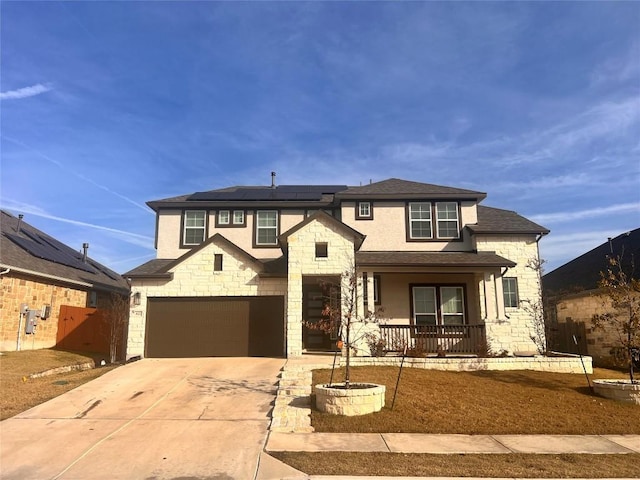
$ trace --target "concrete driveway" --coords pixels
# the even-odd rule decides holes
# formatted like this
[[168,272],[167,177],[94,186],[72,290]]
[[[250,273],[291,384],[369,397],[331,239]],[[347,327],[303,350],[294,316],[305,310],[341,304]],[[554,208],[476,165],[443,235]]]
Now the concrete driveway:
[[66,479],[225,480],[232,479],[247,480],[255,478],[258,460],[266,438],[270,411],[275,397],[277,376],[285,360],[264,358],[203,358],[199,359],[146,359],[120,367],[85,385],[10,419],[0,422],[0,479]]

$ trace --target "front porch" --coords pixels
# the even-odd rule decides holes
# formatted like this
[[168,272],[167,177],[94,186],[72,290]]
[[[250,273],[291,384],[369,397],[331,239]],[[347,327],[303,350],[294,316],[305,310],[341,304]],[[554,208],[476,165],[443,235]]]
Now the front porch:
[[379,325],[382,351],[386,353],[392,352],[403,353],[405,347],[415,354],[446,356],[447,355],[465,355],[484,356],[488,355],[485,327],[483,323],[473,325]]

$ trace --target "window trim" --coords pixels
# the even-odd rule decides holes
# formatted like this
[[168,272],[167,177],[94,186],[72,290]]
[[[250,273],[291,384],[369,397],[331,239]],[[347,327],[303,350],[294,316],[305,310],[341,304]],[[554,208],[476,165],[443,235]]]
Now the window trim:
[[[355,205],[355,220],[374,220],[373,213],[373,202],[369,201],[358,201]],[[362,205],[368,205],[369,212],[368,215],[362,215]]]
[[[181,212],[180,244],[179,245],[180,248],[192,248],[201,244],[208,238],[209,215],[209,211],[204,209],[194,209],[188,210],[186,209]],[[186,220],[187,214],[192,212],[200,212],[204,213],[204,227],[186,227]],[[186,228],[198,229],[202,228],[204,229],[202,242],[194,243],[186,243]]]
[[[429,201],[417,201],[413,202],[407,202],[405,206],[406,235],[407,241],[410,242],[419,242],[432,241],[434,240],[433,215],[433,203]],[[415,204],[425,204],[429,205],[429,210],[430,216],[429,220],[430,224],[430,230],[431,234],[430,237],[412,237],[412,221],[427,221],[424,219],[417,219],[415,220],[411,219],[411,206]]]
[[[446,283],[442,284],[428,284],[418,283],[418,284],[409,284],[410,308],[410,324],[418,326],[415,320],[416,313],[415,310],[415,305],[414,288],[419,287],[427,287],[435,289],[436,301],[436,322],[435,326],[451,326],[470,325],[468,316],[467,289],[465,284],[450,284]],[[462,316],[463,322],[460,324],[450,324],[448,325],[443,322],[444,318],[444,314],[442,311],[442,301],[441,288],[449,287],[460,288],[462,291]]]
[[[232,212],[231,217],[231,222],[233,226],[238,227],[245,227],[246,225],[246,214],[245,210],[237,209],[236,211],[235,208]],[[236,222],[236,214],[238,213],[242,214],[242,221],[240,222]]]
[[[456,240],[460,238],[460,224],[461,208],[459,202],[449,201],[444,202],[435,202],[436,237],[437,239]],[[440,222],[451,222],[454,220],[448,219],[444,219],[442,220],[438,218],[438,205],[442,205],[445,204],[454,204],[456,207],[456,237],[445,237],[440,234]]]
[[328,257],[328,242],[315,242],[315,258],[318,259],[327,259]]
[[223,271],[223,254],[216,254],[218,253],[214,254],[213,271],[215,272],[219,272]]
[[[503,301],[504,307],[511,309],[516,309],[520,307],[519,293],[518,282],[518,277],[502,277]],[[511,305],[512,304],[507,305],[507,293],[505,287],[505,281],[512,280],[514,281],[515,291],[508,293],[515,295],[515,306]]]
[[[253,248],[279,248],[280,224],[281,226],[280,217],[280,211],[271,209],[265,209],[263,210],[256,210],[254,214],[253,223]],[[265,212],[276,212],[276,224],[275,228],[276,234],[276,238],[275,243],[271,244],[258,243],[258,220],[259,214]],[[266,227],[260,227],[263,228],[268,228]]]
[[[405,233],[407,242],[463,242],[462,207],[462,202],[458,200],[437,201],[433,200],[414,200],[405,202]],[[439,236],[439,231],[437,213],[437,205],[445,203],[455,203],[457,206],[458,237],[443,237]],[[410,217],[412,204],[430,204],[431,238],[411,237],[411,229],[412,221],[420,221],[419,219],[413,220]]]

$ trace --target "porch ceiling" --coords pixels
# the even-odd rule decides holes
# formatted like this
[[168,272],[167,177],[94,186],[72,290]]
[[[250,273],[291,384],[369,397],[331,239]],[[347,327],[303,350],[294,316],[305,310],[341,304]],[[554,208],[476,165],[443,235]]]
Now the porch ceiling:
[[356,253],[356,262],[358,266],[396,266],[445,267],[512,267],[517,264],[492,252],[406,252],[399,251],[385,252],[373,252],[361,251]]

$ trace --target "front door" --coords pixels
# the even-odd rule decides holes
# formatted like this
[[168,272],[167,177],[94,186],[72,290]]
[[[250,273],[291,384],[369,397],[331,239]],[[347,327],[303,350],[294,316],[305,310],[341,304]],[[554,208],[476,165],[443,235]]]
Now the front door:
[[338,340],[338,329],[335,321],[331,322],[332,312],[334,319],[339,311],[339,298],[337,287],[325,284],[303,284],[303,348],[307,350],[324,351],[331,351],[337,349],[336,343]]

